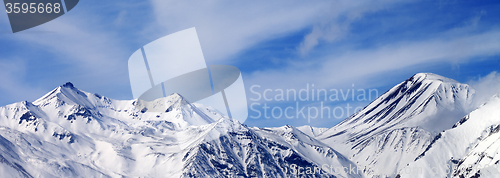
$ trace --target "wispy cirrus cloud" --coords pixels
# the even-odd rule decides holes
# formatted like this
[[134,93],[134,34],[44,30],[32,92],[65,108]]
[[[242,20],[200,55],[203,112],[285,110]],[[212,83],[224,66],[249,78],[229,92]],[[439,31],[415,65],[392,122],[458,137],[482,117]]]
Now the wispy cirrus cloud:
[[[476,57],[492,56],[500,54],[500,30],[494,30],[482,33],[466,35],[454,37],[448,37],[418,41],[409,41],[383,45],[376,48],[364,49],[355,49],[345,50],[342,54],[337,54],[324,56],[317,60],[309,61],[292,62],[290,67],[280,70],[270,70],[253,72],[250,77],[251,83],[265,83],[271,87],[288,86],[302,87],[306,83],[314,83],[320,87],[344,86],[353,83],[364,83],[368,84],[366,80],[376,75],[384,74],[388,72],[412,67],[420,64],[445,62],[452,63],[460,63],[469,61]],[[293,80],[283,80],[283,78],[293,78]]]
[[[387,0],[381,1],[337,1],[335,6],[332,6],[330,10],[324,16],[320,21],[314,23],[311,32],[306,35],[301,43],[297,48],[297,49],[302,56],[306,55],[315,47],[322,42],[330,43],[347,36],[350,34],[350,28],[351,24],[364,17],[366,14],[388,9],[397,4],[403,3],[403,1]],[[405,1],[404,3],[410,4],[414,1]]]
[[[138,44],[144,44],[146,39],[141,39],[148,33],[143,30],[152,27],[146,25],[154,20],[145,20],[137,15],[149,10],[148,2],[137,2],[127,1],[102,3],[103,2],[80,2],[77,7],[70,12],[54,20],[28,30],[12,34],[9,30],[8,20],[2,21],[2,30],[6,32],[0,36],[2,40],[2,54],[5,58],[0,60],[0,62],[7,63],[14,59],[27,62],[24,65],[26,75],[31,77],[18,78],[18,83],[27,85],[5,85],[2,93],[9,93],[23,90],[18,87],[28,87],[41,89],[47,92],[51,89],[68,81],[75,83],[81,89],[93,92],[98,92],[104,95],[119,99],[127,99],[131,98],[130,88],[128,80],[127,59]],[[3,77],[14,75],[10,69],[9,71],[4,71]],[[22,98],[13,97],[11,101],[17,101]],[[92,6],[92,3],[98,3],[102,6]],[[122,30],[132,26],[134,30]],[[139,7],[147,7],[142,9],[135,9]]]
[[305,54],[322,40],[331,41],[347,33],[349,24],[356,19],[362,17],[365,12],[373,12],[387,7],[399,1],[395,0],[375,1],[350,1],[346,0],[328,1],[241,1],[237,2],[219,1],[175,1],[153,0],[152,3],[155,8],[156,20],[171,32],[177,31],[191,27],[196,27],[207,60],[214,61],[233,59],[239,53],[261,42],[285,36],[300,30],[312,28],[312,32],[306,36],[298,51]]

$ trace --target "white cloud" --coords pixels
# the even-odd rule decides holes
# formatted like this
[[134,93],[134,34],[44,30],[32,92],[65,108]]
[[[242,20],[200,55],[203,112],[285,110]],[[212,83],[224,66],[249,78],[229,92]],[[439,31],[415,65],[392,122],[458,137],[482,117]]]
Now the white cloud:
[[500,54],[500,31],[491,31],[480,34],[444,39],[432,39],[416,42],[401,42],[394,44],[390,44],[373,49],[359,50],[353,49],[347,50],[341,54],[334,54],[313,60],[314,62],[307,61],[295,62],[285,69],[279,70],[274,69],[254,72],[248,78],[248,83],[259,84],[265,84],[271,88],[279,88],[285,86],[295,88],[302,87],[307,83],[314,83],[317,87],[329,88],[337,86],[348,86],[354,83],[371,83],[366,79],[382,74],[415,66],[419,64],[443,62],[456,63],[466,62],[475,57],[491,56]]
[[[390,8],[396,1],[388,0],[383,1],[336,1],[336,3],[327,14],[323,17],[319,23],[315,23],[312,30],[309,34],[305,36],[303,41],[298,48],[299,53],[303,56],[307,54],[315,47],[322,42],[332,42],[343,37],[349,35],[350,25],[357,20],[358,20],[368,13]],[[409,3],[410,1],[406,1]]]
[[[45,76],[37,76],[41,81],[36,82],[29,78],[22,78],[20,82],[31,85],[32,86],[8,85],[3,85],[0,87],[11,88],[7,91],[17,92],[16,86],[22,87],[43,88],[45,93],[51,89],[68,81],[74,82],[81,89],[93,92],[98,92],[114,98],[118,97],[124,99],[132,95],[128,91],[129,88],[127,62],[128,57],[133,53],[129,46],[137,42],[133,37],[120,36],[117,32],[120,26],[128,25],[132,20],[128,17],[126,11],[118,11],[116,19],[113,19],[108,16],[101,16],[103,13],[95,13],[98,9],[87,8],[85,11],[79,6],[85,6],[80,3],[77,7],[68,13],[56,19],[39,26],[13,34],[12,33],[0,37],[6,41],[15,42],[19,47],[10,49],[16,51],[9,54],[25,61],[38,60],[43,60],[47,61],[47,65],[41,66],[45,72],[37,74]],[[34,53],[30,51],[44,51],[41,55]],[[13,97],[14,102],[23,98],[21,97]],[[16,75],[5,72],[2,76]],[[136,31],[140,31],[143,27],[138,27]],[[121,93],[114,96],[115,93]],[[24,53],[28,51],[31,53]]]
[[486,11],[482,10],[473,17],[466,22],[466,25],[471,27],[472,29],[476,29],[481,19],[481,17],[487,14]]
[[498,94],[500,93],[500,75],[497,71],[493,71],[488,75],[484,77],[480,77],[475,80],[472,80],[468,82],[469,85],[476,90],[476,93],[474,97],[474,105],[472,106],[476,107],[488,101],[493,95]]
[[[346,0],[328,1],[293,1],[288,0],[272,1],[179,1],[152,0],[156,14],[157,22],[161,24],[171,33],[196,26],[206,60],[210,61],[227,60],[244,50],[258,43],[276,38],[314,26],[312,32],[308,35],[299,51],[306,52],[315,46],[319,40],[331,41],[344,33],[351,20],[360,17],[364,12],[375,10],[393,2],[392,0],[384,1],[350,1]],[[342,14],[350,20],[337,23],[336,19]]]
[[348,24],[343,23],[345,24],[330,24],[325,26],[321,25],[315,25],[310,33],[305,36],[303,41],[298,48],[299,53],[303,56],[307,54],[322,41],[332,42],[333,41],[341,37],[347,33],[348,29]]
[[[36,32],[43,32],[41,33],[29,33],[32,31],[24,31],[13,35],[14,40],[18,40],[22,41],[28,46],[40,46],[46,50],[55,54],[61,57],[59,59],[62,63],[71,64],[82,69],[90,70],[103,71],[104,68],[115,65],[119,62],[120,58],[117,57],[125,47],[120,43],[117,37],[110,32],[96,30],[92,30],[92,27],[97,27],[100,25],[93,22],[84,20],[80,18],[82,16],[65,18],[64,15],[61,19],[55,20],[38,27]],[[80,21],[77,23],[72,23],[76,21]]]

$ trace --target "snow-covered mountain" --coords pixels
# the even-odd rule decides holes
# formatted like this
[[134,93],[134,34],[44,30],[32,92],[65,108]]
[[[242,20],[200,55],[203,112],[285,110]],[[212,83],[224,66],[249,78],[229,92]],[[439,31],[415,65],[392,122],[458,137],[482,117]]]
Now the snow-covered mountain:
[[435,74],[425,73],[419,73],[392,88],[367,106],[339,124],[320,134],[315,138],[338,150],[359,166],[364,168],[364,173],[370,177],[384,176],[395,177],[397,173],[409,163],[413,162],[431,143],[436,136],[442,131],[450,128],[464,116],[472,110],[472,98],[475,92],[469,86]]
[[179,95],[175,94],[147,103],[136,100],[120,101],[82,91],[68,83],[55,89],[34,102],[22,102],[0,107],[0,172],[3,177],[361,177],[363,175],[347,171],[356,165],[334,149],[297,129],[289,126],[278,128],[249,128],[223,115],[213,108],[197,104],[191,104]]
[[412,169],[418,171],[410,171],[407,173],[400,171],[400,177],[480,177],[500,177],[500,157],[499,153],[500,143],[500,96],[496,95],[483,105],[466,116],[454,125],[453,128],[444,131],[437,136],[431,145],[417,158],[415,162],[409,164],[405,169],[411,170]]

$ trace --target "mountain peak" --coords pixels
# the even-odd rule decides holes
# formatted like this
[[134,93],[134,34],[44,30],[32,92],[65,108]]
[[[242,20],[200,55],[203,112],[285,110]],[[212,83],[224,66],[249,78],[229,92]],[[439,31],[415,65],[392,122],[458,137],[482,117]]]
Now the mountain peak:
[[[177,93],[173,93],[165,97],[159,98],[152,101],[143,100],[138,98],[134,103],[135,107],[143,113],[148,112],[152,112],[161,113],[165,112],[178,111],[183,113],[175,117],[186,121],[187,125],[184,126],[193,125],[202,125],[211,123],[216,122],[204,113],[194,105],[192,104],[181,95]],[[190,117],[183,117],[188,116]]]
[[68,82],[63,85],[60,87],[71,88],[75,88],[73,84],[70,82]]
[[414,75],[409,79],[407,80],[414,81],[419,81],[428,80],[435,81],[439,81],[447,83],[460,83],[455,80],[441,76],[437,74],[431,73],[418,73]]
[[83,91],[79,89],[74,87],[74,85],[70,82],[68,82],[56,88],[42,97],[33,102],[33,104],[43,106],[52,104],[61,105],[66,103],[72,105],[80,105],[88,107],[95,107],[98,101],[97,96]]
[[172,98],[172,100],[176,100],[178,102],[190,103],[190,102],[186,100],[183,96],[178,93],[173,93],[170,95],[166,97]]

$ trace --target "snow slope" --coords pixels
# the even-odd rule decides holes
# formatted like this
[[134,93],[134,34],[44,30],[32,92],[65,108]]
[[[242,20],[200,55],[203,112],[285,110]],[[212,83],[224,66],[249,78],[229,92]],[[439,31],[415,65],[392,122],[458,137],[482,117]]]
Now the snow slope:
[[297,127],[296,128],[301,131],[305,134],[312,137],[315,137],[319,135],[323,132],[329,129],[330,128],[324,128],[314,127],[307,125],[303,126]]
[[449,128],[472,109],[472,98],[475,91],[467,85],[435,74],[425,73],[419,73],[392,88],[361,110],[337,125],[322,133],[315,138],[338,150],[359,166],[364,168],[364,173],[370,177],[380,175],[394,177],[404,167],[424,151],[439,132]]
[[457,123],[454,127],[439,134],[436,138],[433,144],[429,145],[426,151],[419,156],[414,163],[410,163],[406,169],[413,169],[418,171],[409,172],[399,171],[400,177],[426,177],[430,176],[435,177],[472,177],[480,175],[482,177],[497,177],[500,175],[498,170],[500,170],[498,165],[500,158],[498,154],[499,142],[500,135],[498,132],[500,129],[500,96],[496,95],[488,102],[469,114]]

